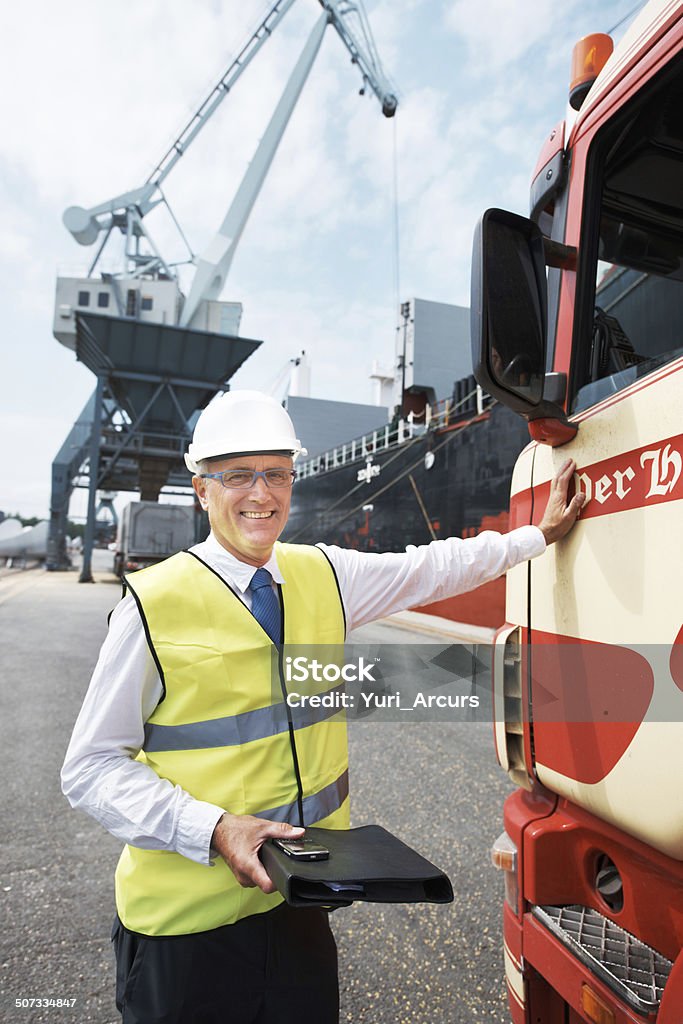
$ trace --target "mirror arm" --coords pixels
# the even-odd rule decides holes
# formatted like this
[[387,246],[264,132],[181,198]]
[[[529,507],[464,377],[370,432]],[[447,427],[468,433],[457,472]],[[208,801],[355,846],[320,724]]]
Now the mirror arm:
[[556,405],[563,406],[566,398],[567,388],[567,373],[554,371],[546,373],[544,378],[543,399]]
[[544,255],[546,266],[569,271],[575,272],[577,267],[578,251],[577,247],[565,245],[543,235],[543,241]]

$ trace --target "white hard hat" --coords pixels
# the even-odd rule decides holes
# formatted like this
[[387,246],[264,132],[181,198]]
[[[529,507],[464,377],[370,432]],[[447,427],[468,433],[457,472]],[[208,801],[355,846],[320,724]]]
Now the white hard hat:
[[187,468],[193,474],[198,472],[198,463],[202,460],[239,454],[267,452],[283,452],[291,455],[294,460],[301,454],[306,455],[307,451],[296,437],[291,419],[285,409],[273,398],[258,391],[245,390],[226,393],[216,399],[201,413],[194,430],[193,439],[184,457]]

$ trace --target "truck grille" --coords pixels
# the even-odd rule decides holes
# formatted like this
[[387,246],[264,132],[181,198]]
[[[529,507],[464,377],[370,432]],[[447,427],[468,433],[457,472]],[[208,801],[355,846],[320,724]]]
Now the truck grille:
[[587,967],[628,1005],[640,1012],[652,1012],[658,1009],[664,987],[672,967],[671,962],[625,930],[593,909],[578,905],[562,906],[537,906],[532,906],[532,914],[552,932]]

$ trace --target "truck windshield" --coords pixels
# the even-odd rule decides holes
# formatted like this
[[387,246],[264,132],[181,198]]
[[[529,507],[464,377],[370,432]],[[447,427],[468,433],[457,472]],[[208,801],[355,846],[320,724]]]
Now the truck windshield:
[[597,228],[591,288],[593,311],[589,344],[583,346],[584,357],[578,375],[579,385],[571,411],[578,412],[617,391],[683,353],[683,132],[683,74],[679,74],[650,88],[626,117],[597,137],[598,156],[588,164],[594,169],[593,198],[587,197],[586,209]]

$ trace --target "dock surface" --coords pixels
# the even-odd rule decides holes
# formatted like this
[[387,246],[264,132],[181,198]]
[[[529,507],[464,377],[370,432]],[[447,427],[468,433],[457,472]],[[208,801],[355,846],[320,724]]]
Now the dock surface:
[[[0,1017],[4,1023],[115,1024],[120,1020],[114,1005],[114,964],[109,937],[114,912],[113,875],[121,844],[87,816],[70,809],[59,788],[59,768],[106,629],[106,616],[120,596],[120,587],[111,573],[109,552],[95,552],[95,584],[78,584],[78,573],[48,573],[41,569],[0,573],[0,646],[2,661],[3,836],[0,877],[2,903]],[[394,832],[450,874],[456,899],[450,906],[355,905],[331,915],[340,955],[341,1021],[380,1024],[505,1024],[509,1021],[504,990],[501,929],[502,880],[490,865],[490,846],[502,829],[502,804],[511,787],[495,762],[490,723],[369,721],[350,724],[352,825],[376,822]],[[353,639],[365,643],[425,643],[424,635],[379,623],[356,632]],[[33,1006],[16,1006],[16,999],[34,1001]],[[39,999],[63,1005],[39,1006]]]

